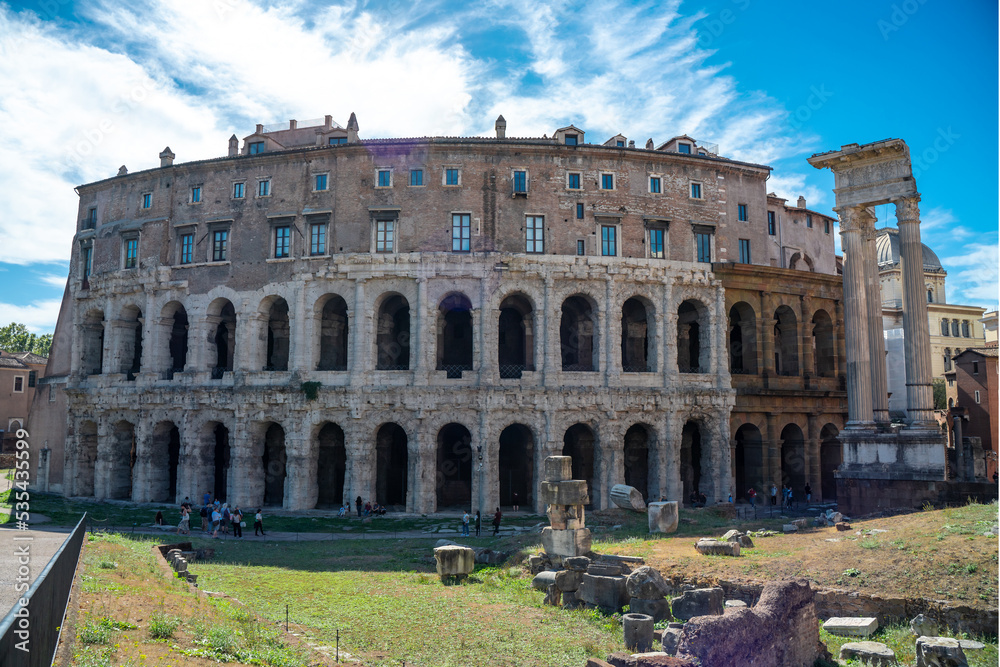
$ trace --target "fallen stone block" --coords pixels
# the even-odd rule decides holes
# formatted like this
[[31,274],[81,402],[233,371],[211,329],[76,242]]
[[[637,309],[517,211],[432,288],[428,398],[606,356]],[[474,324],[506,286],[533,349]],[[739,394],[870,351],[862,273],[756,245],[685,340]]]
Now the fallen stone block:
[[698,667],[697,663],[690,659],[685,657],[670,656],[664,652],[647,652],[632,655],[632,657],[635,661],[635,667]]
[[852,527],[848,522],[841,522],[835,523],[835,528],[839,531],[848,531],[852,529]]
[[198,575],[193,574],[189,572],[186,575],[186,579],[188,583],[197,586]]
[[549,505],[547,509],[547,515],[549,520],[550,526],[554,529],[564,530],[569,529],[580,529],[585,528],[585,514],[583,505],[570,505],[566,506],[558,505]]
[[585,556],[575,556],[573,557],[568,557],[563,559],[563,565],[566,569],[585,572],[591,563],[591,559]]
[[967,667],[968,663],[963,650],[958,640],[950,638],[921,636],[916,641],[916,667]]
[[782,533],[793,533],[798,531],[798,527],[793,524],[783,524],[782,529]]
[[541,502],[547,505],[587,505],[590,501],[585,480],[569,480],[556,482],[541,482],[539,489]]
[[562,608],[571,610],[580,608],[585,604],[578,596],[578,591],[563,591],[562,596]]
[[433,549],[436,563],[437,574],[443,578],[451,576],[464,577],[475,570],[475,552],[472,548],[453,545],[448,545]]
[[536,574],[532,581],[532,587],[538,590],[547,590],[548,586],[555,584],[557,571],[544,571]]
[[748,607],[747,603],[741,600],[725,600],[724,607],[726,610],[731,609],[742,609]]
[[830,523],[835,524],[839,523],[843,521],[843,515],[839,512],[830,512],[827,517]]
[[673,616],[678,619],[688,620],[697,616],[720,615],[724,614],[724,593],[722,588],[714,587],[685,591],[682,596],[673,599],[671,603],[671,611]]
[[678,502],[674,501],[665,501],[663,502],[655,502],[649,503],[647,507],[648,517],[648,525],[650,533],[673,533],[677,530],[679,518]]
[[646,653],[652,648],[654,619],[649,615],[631,612],[623,615],[622,619],[623,625],[624,641],[627,648],[637,653]]
[[702,538],[696,543],[695,547],[698,552],[704,555],[718,555],[739,557],[740,553],[740,544],[736,542],[723,541],[709,538]]
[[959,639],[958,641],[963,651],[976,650],[981,650],[985,648],[985,644],[981,642],[973,640],[965,639]]
[[796,526],[800,530],[805,530],[808,526],[808,519],[804,518],[800,518],[792,521],[791,523]]
[[597,562],[592,562],[587,568],[587,574],[598,576],[620,576],[624,574],[624,572],[620,564],[599,561]]
[[683,632],[681,628],[668,627],[664,632],[662,636],[662,643],[663,651],[670,655],[675,655],[679,646]]
[[572,457],[568,456],[549,456],[544,459],[543,464],[543,480],[547,482],[558,482],[572,480]]
[[669,601],[664,598],[650,599],[631,597],[629,603],[630,611],[636,613],[649,615],[657,622],[671,618]]
[[842,645],[839,654],[839,660],[844,661],[853,659],[873,667],[890,667],[898,664],[894,651],[882,643],[871,641],[862,641],[860,642],[849,642]]
[[636,569],[628,575],[626,582],[627,589],[629,596],[633,598],[654,599],[664,598],[670,591],[670,587],[656,569],[645,565]]
[[617,484],[612,487],[610,494],[611,501],[617,506],[622,508],[640,512],[646,511],[646,504],[642,497],[641,492],[631,486],[621,484]]
[[917,637],[924,636],[937,636],[939,632],[937,624],[928,618],[923,614],[919,614],[910,621],[911,632]]
[[546,526],[541,533],[541,539],[543,548],[548,555],[553,556],[567,557],[580,556],[590,552],[592,540],[590,531],[586,528],[571,530],[556,530]]
[[583,576],[582,572],[571,570],[563,570],[555,573],[554,583],[558,587],[560,591],[574,591],[578,590]]
[[458,544],[451,540],[444,539],[440,539],[434,543],[434,548],[446,546],[454,546]]
[[594,657],[589,657],[585,666],[586,667],[613,667],[612,665],[604,660]]
[[544,599],[545,604],[553,606],[561,606],[561,592],[555,584],[551,584],[547,589],[546,595]]
[[835,617],[827,620],[823,625],[823,629],[832,634],[840,636],[858,636],[867,637],[877,630],[879,626],[877,618],[871,617]]
[[587,603],[610,613],[619,611],[628,600],[624,577],[597,576],[589,574],[585,574],[577,591],[577,597]]
[[752,539],[744,533],[734,529],[729,531],[723,535],[721,539],[724,541],[735,542],[739,544],[743,548],[753,548],[754,546]]

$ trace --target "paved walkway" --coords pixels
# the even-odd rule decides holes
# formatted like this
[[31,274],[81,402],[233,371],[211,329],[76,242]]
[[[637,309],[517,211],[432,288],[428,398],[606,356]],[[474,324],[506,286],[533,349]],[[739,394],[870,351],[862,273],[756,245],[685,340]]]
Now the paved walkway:
[[[14,528],[0,528],[0,617],[6,615],[24,591],[16,590],[19,565],[18,548],[29,545],[28,565],[31,584],[44,569],[52,557],[69,535],[72,529],[55,527],[51,529],[22,531]],[[19,538],[30,537],[30,541]]]

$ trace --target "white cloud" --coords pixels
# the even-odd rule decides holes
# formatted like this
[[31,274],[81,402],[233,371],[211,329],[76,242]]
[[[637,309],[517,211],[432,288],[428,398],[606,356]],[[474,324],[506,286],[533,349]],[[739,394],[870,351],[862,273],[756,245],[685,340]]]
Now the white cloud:
[[976,305],[995,310],[1000,299],[998,294],[1000,254],[996,240],[990,243],[971,243],[965,244],[961,255],[942,257],[942,263],[949,272],[946,281],[948,302],[966,305]]
[[39,301],[29,305],[19,305],[0,303],[0,323],[6,324],[13,322],[23,323],[32,333],[42,333],[54,331],[61,304],[61,299]]

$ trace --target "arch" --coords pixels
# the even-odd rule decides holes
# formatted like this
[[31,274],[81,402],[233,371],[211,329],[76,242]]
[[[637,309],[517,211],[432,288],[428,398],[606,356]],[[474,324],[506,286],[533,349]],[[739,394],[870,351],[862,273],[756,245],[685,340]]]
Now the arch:
[[[791,256],[789,263],[789,269],[807,270],[811,272],[815,272],[815,265],[812,259],[806,253],[800,252],[796,252]],[[806,264],[805,269],[799,266],[800,262]]]
[[408,440],[405,430],[397,424],[391,422],[382,425],[377,431],[376,440],[376,502],[386,507],[395,506],[405,508],[407,504],[408,480]]
[[793,491],[793,498],[805,499],[804,487],[807,482],[805,452],[805,440],[801,428],[796,424],[790,423],[783,428],[780,435],[781,443],[781,461],[782,483],[790,485]]
[[327,422],[320,430],[317,436],[317,476],[318,492],[316,508],[331,508],[340,507],[344,501],[344,486],[346,470],[346,453],[344,433],[340,426],[335,423]]
[[774,339],[775,371],[778,375],[793,376],[799,375],[798,334],[797,319],[793,310],[785,304],[775,310]]
[[820,458],[821,474],[821,493],[824,501],[837,500],[835,471],[841,464],[843,459],[842,444],[839,438],[839,430],[833,423],[827,423],[821,430]]
[[[751,305],[741,301],[731,307],[729,313],[729,343],[730,373],[735,374],[754,374],[758,373],[757,364],[757,336],[756,313]],[[745,489],[736,488],[742,493]]]
[[702,424],[694,420],[688,420],[682,430],[680,457],[680,470],[683,487],[683,495],[684,501],[690,503],[693,494],[705,493],[705,490],[701,488],[703,477],[702,471],[710,468],[711,462],[708,458],[708,447],[703,446]]
[[134,425],[126,420],[121,420],[114,425],[111,435],[109,458],[109,481],[107,499],[130,500],[132,496],[133,472],[137,457],[137,448]]
[[652,372],[655,355],[653,348],[654,340],[652,333],[651,307],[643,297],[631,297],[623,303],[621,323],[621,360],[623,372]]
[[570,456],[572,460],[572,474],[574,480],[586,480],[587,484],[588,496],[591,502],[587,505],[588,509],[594,505],[595,444],[596,438],[591,427],[587,424],[577,423],[567,429],[564,435],[563,456]]
[[209,334],[207,342],[208,348],[209,369],[214,379],[222,378],[224,372],[233,371],[234,365],[236,342],[237,321],[235,308],[230,300],[221,297],[212,301],[207,310],[207,318]]
[[449,378],[461,378],[463,371],[473,370],[473,349],[474,331],[471,301],[463,294],[455,292],[445,296],[439,304],[437,322],[437,370],[446,370]]
[[82,325],[82,372],[86,375],[98,375],[103,372],[105,325],[104,312],[98,309],[93,309],[87,312]]
[[272,422],[267,425],[264,435],[264,445],[261,463],[265,482],[264,487],[263,506],[282,506],[284,501],[285,481],[287,474],[287,452],[285,442],[285,431],[281,425]]
[[457,423],[449,423],[440,429],[437,438],[437,509],[440,510],[447,507],[468,508],[471,504],[472,461],[471,434],[465,426]]
[[153,502],[162,502],[173,503],[177,500],[178,491],[177,486],[181,446],[179,429],[173,421],[161,421],[154,426],[151,439],[150,456],[149,499]]
[[641,424],[635,424],[628,429],[624,436],[624,483],[637,489],[641,493],[644,500],[649,502],[649,478],[651,443],[650,429],[645,425]]
[[832,319],[826,310],[820,309],[814,313],[811,341],[814,350],[815,368],[817,376],[824,377],[832,377],[836,374],[835,351],[835,343]]
[[130,305],[123,308],[120,319],[121,323],[121,328],[118,342],[119,346],[120,373],[125,374],[127,380],[134,381],[137,374],[142,371],[143,333],[143,327],[144,319],[141,309],[134,305]]
[[562,371],[593,371],[599,368],[598,322],[595,308],[589,298],[582,295],[573,295],[564,300],[561,310],[560,333]]
[[77,496],[91,497],[95,496],[95,470],[98,453],[98,426],[94,421],[86,420],[80,423],[78,431],[77,461],[73,494]]
[[290,344],[290,320],[288,304],[283,297],[269,297],[262,302],[261,311],[267,310],[267,342],[263,370],[270,371],[288,371]]
[[376,338],[377,354],[376,370],[409,370],[410,340],[410,310],[407,299],[399,294],[390,294],[381,299],[381,304],[377,311],[377,334]]
[[[512,424],[504,429],[499,436],[498,466],[499,470],[499,497],[501,506],[511,506],[516,504],[520,506],[533,507],[534,469],[534,439],[531,429],[522,424]],[[517,503],[513,502],[516,493]]]
[[323,371],[327,370],[336,371],[347,369],[349,342],[349,321],[347,304],[344,298],[337,294],[327,294],[317,301],[316,308],[316,316],[318,320],[319,354],[316,369]]
[[743,424],[737,430],[735,436],[735,458],[734,463],[736,488],[733,496],[742,496],[752,487],[757,488],[759,497],[766,497],[765,463],[766,455],[761,432],[755,424]]
[[523,370],[534,370],[534,312],[530,301],[524,294],[516,293],[505,297],[500,305],[498,328],[498,365],[501,378],[520,378]]
[[707,352],[710,348],[708,317],[708,310],[702,302],[694,299],[686,299],[678,306],[677,315],[677,359],[679,373],[703,373],[708,372],[708,365]]
[[167,352],[168,356],[166,372],[168,379],[172,378],[174,373],[183,372],[187,364],[189,321],[185,307],[177,301],[170,301],[161,311],[161,326],[165,327],[168,334]]

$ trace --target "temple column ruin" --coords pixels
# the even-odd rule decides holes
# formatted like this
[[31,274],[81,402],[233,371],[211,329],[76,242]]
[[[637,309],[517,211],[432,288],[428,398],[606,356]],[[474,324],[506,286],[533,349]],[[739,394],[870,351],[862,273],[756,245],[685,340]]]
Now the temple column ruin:
[[846,367],[848,399],[848,414],[847,429],[869,429],[874,427],[873,418],[871,360],[868,333],[869,327],[865,280],[864,223],[868,217],[864,212],[864,206],[839,208],[842,245],[844,255],[843,268],[844,292],[844,329],[846,341]]
[[883,330],[881,289],[877,263],[875,217],[868,208],[861,208],[859,212],[864,251],[865,294],[868,323],[868,343],[871,362],[872,397],[873,420],[878,424],[889,424],[887,377],[885,362],[885,346]]

